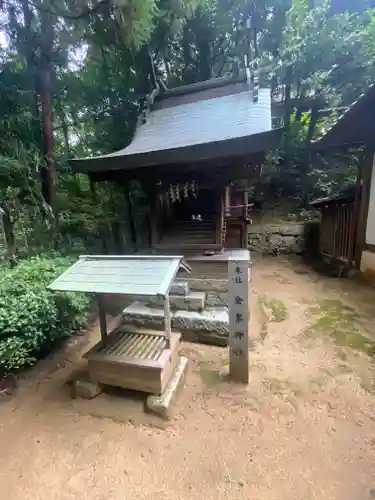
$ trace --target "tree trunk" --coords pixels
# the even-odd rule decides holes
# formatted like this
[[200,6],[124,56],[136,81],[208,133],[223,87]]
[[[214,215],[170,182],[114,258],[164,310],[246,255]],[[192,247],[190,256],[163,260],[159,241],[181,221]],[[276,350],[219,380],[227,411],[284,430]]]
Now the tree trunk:
[[2,205],[1,210],[2,222],[5,239],[7,251],[7,256],[6,254],[7,259],[11,266],[15,265],[16,259],[16,245],[14,233],[14,226],[10,212],[6,205]]
[[196,23],[194,26],[196,27],[195,34],[197,49],[197,80],[201,81],[205,81],[210,79],[212,75],[212,58],[210,41],[212,37],[210,32],[209,21],[205,15],[199,9],[196,13]]
[[131,238],[133,241],[134,246],[136,252],[138,249],[138,243],[137,232],[135,223],[133,206],[130,193],[131,187],[131,186],[130,182],[127,182],[124,188],[126,203],[127,203],[127,207],[129,226]]
[[42,170],[42,190],[44,198],[53,211],[55,207],[56,195],[56,169],[53,154],[53,131],[52,108],[52,100],[50,84],[51,82],[51,74],[48,68],[45,68],[42,72],[41,78],[42,82],[41,98],[43,122],[43,138],[45,158],[46,163]]
[[191,45],[190,41],[191,37],[190,30],[190,25],[189,21],[184,24],[182,35],[182,50],[183,60],[182,79],[185,84],[193,83],[195,78],[192,78],[192,66],[191,68],[192,62]]
[[53,127],[52,104],[52,70],[51,59],[54,36],[53,20],[49,13],[43,12],[41,16],[41,43],[39,48],[41,49],[40,60],[40,95],[42,110],[42,120],[43,140],[45,160],[45,166],[42,170],[42,191],[44,198],[54,212],[55,208],[56,194],[56,168],[53,153]]
[[[31,9],[29,0],[21,0],[24,28],[23,48],[27,69],[31,83],[31,88],[33,92],[33,97],[32,114],[36,124],[40,124],[40,117],[39,94],[37,72],[36,62],[34,54],[36,50],[38,40],[33,31],[32,25],[36,22],[34,13]],[[35,126],[35,130],[34,134],[37,142],[41,147],[42,143],[42,136],[40,128],[39,126],[37,130]]]
[[284,125],[287,131],[288,131],[290,126],[291,120],[292,109],[291,102],[291,87],[292,71],[290,67],[288,67],[286,72],[285,87],[285,96],[284,100],[285,106],[285,112]]
[[66,154],[70,156],[70,150],[69,135],[68,126],[64,112],[61,100],[59,97],[57,100],[57,105],[59,117],[60,120],[64,138],[65,150]]

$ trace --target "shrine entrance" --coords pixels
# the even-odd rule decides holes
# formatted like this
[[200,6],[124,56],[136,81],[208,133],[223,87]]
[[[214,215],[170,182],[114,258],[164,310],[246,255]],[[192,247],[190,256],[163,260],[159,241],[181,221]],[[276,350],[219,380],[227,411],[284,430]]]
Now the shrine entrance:
[[170,221],[172,225],[175,222],[179,223],[180,222],[196,221],[213,222],[215,217],[215,196],[216,194],[214,190],[206,189],[200,191],[193,197],[187,197],[175,202],[171,206]]
[[[187,188],[180,188],[177,183],[175,186],[171,186],[167,193],[160,193],[158,211],[160,215],[158,223],[158,240],[155,246],[164,250],[178,249],[183,248],[201,251],[208,250],[219,250],[216,232],[217,226],[217,221],[215,215],[215,207],[217,204],[217,191],[210,189],[197,189],[193,192]],[[164,203],[164,207],[160,205]]]

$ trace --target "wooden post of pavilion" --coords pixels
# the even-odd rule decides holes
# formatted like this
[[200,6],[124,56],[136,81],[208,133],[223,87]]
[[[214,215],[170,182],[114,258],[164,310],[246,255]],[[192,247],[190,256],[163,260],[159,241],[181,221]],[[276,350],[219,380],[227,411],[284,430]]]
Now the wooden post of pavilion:
[[169,349],[171,345],[171,321],[170,302],[169,295],[164,296],[164,318],[166,343],[166,348]]
[[105,308],[102,294],[97,294],[98,315],[100,328],[101,339],[104,339],[107,335],[107,325]]

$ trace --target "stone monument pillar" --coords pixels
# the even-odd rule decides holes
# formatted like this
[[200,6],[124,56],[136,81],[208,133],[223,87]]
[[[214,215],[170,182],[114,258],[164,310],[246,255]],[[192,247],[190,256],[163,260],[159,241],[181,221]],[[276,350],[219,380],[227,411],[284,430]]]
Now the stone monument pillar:
[[250,253],[247,249],[246,250],[233,251],[233,255],[228,262],[228,287],[229,295],[228,299],[229,315],[229,376],[232,381],[248,384],[249,380],[249,362],[248,358],[249,340],[248,342],[250,313],[249,312],[250,264]]

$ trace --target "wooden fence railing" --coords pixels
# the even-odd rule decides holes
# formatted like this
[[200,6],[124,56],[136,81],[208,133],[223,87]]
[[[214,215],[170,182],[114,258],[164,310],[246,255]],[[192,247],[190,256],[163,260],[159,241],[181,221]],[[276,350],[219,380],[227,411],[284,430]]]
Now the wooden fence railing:
[[322,209],[321,230],[320,243],[321,251],[329,256],[352,265],[349,261],[353,259],[354,237],[355,213],[354,202],[345,203],[328,206]]

